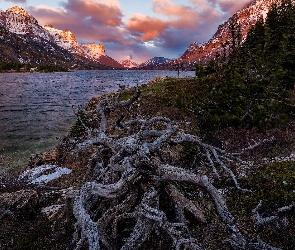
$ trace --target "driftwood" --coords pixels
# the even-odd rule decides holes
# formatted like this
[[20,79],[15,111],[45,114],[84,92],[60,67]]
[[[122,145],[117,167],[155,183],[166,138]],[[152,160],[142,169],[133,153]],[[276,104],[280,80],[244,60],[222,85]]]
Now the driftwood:
[[[165,117],[155,117],[147,119],[138,117],[127,120],[122,116],[116,122],[117,130],[125,132],[124,136],[117,136],[108,132],[110,114],[116,109],[132,105],[139,97],[140,91],[136,90],[133,96],[125,101],[119,101],[124,90],[122,87],[119,95],[112,103],[110,99],[102,99],[97,106],[97,110],[101,118],[99,128],[91,128],[82,122],[87,134],[84,141],[77,144],[73,152],[78,153],[94,146],[99,150],[106,148],[111,151],[111,157],[107,163],[92,163],[92,171],[99,174],[90,182],[85,183],[75,198],[74,207],[74,214],[77,221],[73,243],[78,250],[88,243],[89,249],[129,249],[141,249],[148,240],[154,235],[165,234],[164,240],[170,244],[170,249],[201,249],[197,236],[192,233],[189,226],[189,221],[191,217],[199,223],[206,223],[206,217],[203,210],[194,199],[187,198],[180,186],[191,185],[210,198],[221,221],[225,225],[225,229],[231,234],[227,242],[237,249],[277,249],[259,240],[254,243],[249,242],[242,234],[235,223],[235,219],[227,207],[225,200],[211,182],[210,178],[194,169],[190,169],[175,165],[171,162],[163,162],[161,154],[184,143],[190,143],[196,148],[196,152],[201,160],[201,164],[212,170],[212,176],[220,178],[220,171],[227,174],[234,182],[237,189],[243,192],[251,191],[241,188],[231,167],[244,162],[239,157],[248,149],[244,149],[238,154],[229,153],[222,149],[206,144],[194,135],[184,133],[178,124]],[[170,201],[170,206],[165,204],[163,197]],[[188,219],[187,214],[192,215]],[[92,158],[95,158],[95,152]]]

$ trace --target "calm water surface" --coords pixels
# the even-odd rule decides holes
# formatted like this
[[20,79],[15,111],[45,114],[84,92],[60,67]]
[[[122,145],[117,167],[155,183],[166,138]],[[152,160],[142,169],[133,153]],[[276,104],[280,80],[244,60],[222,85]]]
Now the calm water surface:
[[[63,73],[38,73],[34,74],[12,73],[0,73],[0,172],[5,168],[23,164],[31,154],[38,153],[53,147],[57,144],[56,138],[66,135],[75,120],[75,117],[72,106],[84,105],[93,97],[118,90],[118,84],[123,84],[128,87],[144,84],[157,77],[177,77],[177,72],[173,71],[115,71],[79,71]],[[194,76],[194,72],[183,72],[181,77]]]

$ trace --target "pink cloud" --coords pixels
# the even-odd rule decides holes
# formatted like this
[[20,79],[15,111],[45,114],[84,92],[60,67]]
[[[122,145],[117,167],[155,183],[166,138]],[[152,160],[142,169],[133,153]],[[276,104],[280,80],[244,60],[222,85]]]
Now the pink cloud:
[[63,2],[64,9],[62,10],[48,7],[44,5],[29,8],[28,12],[34,16],[38,20],[41,25],[50,24],[59,29],[67,29],[73,32],[78,38],[82,38],[88,40],[99,40],[103,42],[107,41],[118,42],[120,43],[123,39],[125,31],[120,27],[124,25],[122,21],[123,15],[118,6],[101,3],[96,2],[92,0],[88,0],[84,1],[80,0],[68,0],[68,2]]
[[248,4],[249,0],[242,0],[238,1],[234,0],[220,0],[218,4],[223,12],[228,13],[226,14],[233,15],[238,10],[244,7],[247,2]]
[[169,0],[153,0],[153,9],[155,13],[164,15],[169,18],[167,22],[171,25],[169,26],[187,29],[193,29],[197,30],[202,26],[209,26],[213,24],[218,23],[222,20],[222,14],[215,9],[207,0],[193,0],[190,2],[194,3],[190,6],[186,6],[182,4],[176,4]]
[[9,2],[19,4],[19,3],[24,4],[22,3],[27,3],[27,1],[25,0],[5,0],[5,2]]
[[[216,31],[218,26],[239,9],[243,7],[248,0],[191,0],[189,5],[173,3],[173,0],[153,0],[153,10],[155,15],[153,17],[141,14],[135,14],[129,18],[126,22],[122,21],[124,16],[118,0],[65,0],[61,4],[64,10],[51,8],[45,6],[33,7],[28,8],[28,12],[37,18],[42,25],[46,24],[50,24],[59,29],[68,29],[74,33],[78,40],[86,42],[91,41],[99,42],[104,44],[108,55],[118,59],[134,53],[134,58],[148,59],[153,55],[170,57],[169,54],[174,54],[174,57],[180,56],[193,41],[204,42],[209,40]],[[21,0],[10,0],[13,1],[23,1]]]
[[181,5],[173,3],[169,0],[153,0],[153,11],[156,13],[161,14],[166,16],[175,17],[182,16],[185,14],[189,14],[187,15],[194,14],[195,14],[195,12],[192,7],[183,5],[181,3]]
[[121,11],[118,6],[105,4],[106,3],[101,3],[91,0],[69,0],[66,2],[62,2],[62,6],[67,10],[70,12],[75,13],[81,19],[89,19],[95,22],[102,24],[113,26],[118,26],[122,24],[122,19],[123,15]]
[[160,19],[156,18],[154,18],[139,14],[135,14],[130,18],[129,22],[125,26],[128,31],[134,36],[142,39],[142,41],[147,41],[152,40],[159,36],[168,26],[168,24],[164,21]]

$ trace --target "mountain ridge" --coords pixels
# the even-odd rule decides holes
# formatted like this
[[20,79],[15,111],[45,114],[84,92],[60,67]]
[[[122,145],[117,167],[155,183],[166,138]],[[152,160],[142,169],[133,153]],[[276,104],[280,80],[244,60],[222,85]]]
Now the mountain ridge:
[[[25,42],[28,43],[33,43],[35,40],[42,44],[46,43],[53,47],[56,45],[61,48],[57,50],[66,50],[70,55],[66,55],[66,58],[72,62],[72,64],[76,64],[80,61],[92,67],[96,65],[98,66],[102,65],[114,68],[123,68],[122,65],[112,58],[106,55],[104,47],[102,44],[79,44],[74,34],[68,30],[59,30],[50,25],[41,26],[35,18],[22,8],[15,6],[5,11],[0,11],[0,25],[9,32],[25,39],[30,39]],[[19,61],[31,62],[32,61],[24,59]],[[53,53],[52,50],[48,50],[49,55]],[[26,46],[18,45],[24,49]],[[36,60],[34,63],[39,64]],[[2,51],[4,48],[2,45]],[[6,54],[3,51],[2,54]],[[8,49],[6,43],[6,48]]]
[[185,64],[187,68],[194,68],[194,64],[201,62],[206,62],[219,56],[223,53],[223,46],[226,42],[231,40],[230,27],[231,25],[238,24],[242,35],[242,42],[245,38],[249,30],[258,20],[261,16],[265,19],[268,12],[274,4],[280,5],[282,1],[280,0],[251,0],[240,10],[233,15],[225,22],[218,27],[217,30],[211,39],[207,42],[201,44],[194,42],[191,44],[189,46],[182,56],[177,59],[170,62],[170,64]]

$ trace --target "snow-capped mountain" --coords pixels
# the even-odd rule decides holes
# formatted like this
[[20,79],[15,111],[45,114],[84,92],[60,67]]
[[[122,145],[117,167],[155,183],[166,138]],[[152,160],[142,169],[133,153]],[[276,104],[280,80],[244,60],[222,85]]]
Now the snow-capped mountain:
[[51,40],[53,40],[56,44],[65,49],[78,58],[85,58],[95,63],[97,63],[115,68],[123,68],[123,66],[115,60],[107,55],[103,44],[94,44],[96,43],[87,44],[85,43],[79,44],[75,36],[71,31],[67,30],[60,30],[55,28],[51,25],[47,25],[43,27],[49,32],[51,36]]
[[242,36],[242,40],[244,40],[251,26],[254,25],[261,16],[265,18],[268,12],[273,4],[280,4],[282,0],[252,0],[247,4],[227,21],[223,24],[219,26],[217,30],[212,39],[207,42],[203,44],[199,44],[195,42],[191,44],[181,57],[170,63],[184,63],[193,65],[196,62],[203,61],[207,61],[215,57],[218,53],[221,54],[223,49],[222,46],[225,42],[230,40],[231,36],[230,29],[231,25],[236,24],[240,25]]
[[156,66],[169,62],[172,59],[170,59],[163,57],[155,57],[151,59],[150,59],[139,66],[141,67]]
[[129,69],[133,68],[137,68],[139,65],[135,62],[132,60],[132,56],[128,56],[125,60],[120,61],[120,64],[125,68],[129,68]]
[[150,59],[143,63],[138,66],[138,68],[143,69],[160,69],[161,67],[161,65],[163,65],[171,60],[172,59],[170,59],[163,57],[155,57],[151,59]]
[[24,63],[32,65],[34,67],[43,64],[55,66],[56,65],[61,68],[68,68],[74,65],[79,63],[68,51],[63,49],[54,43],[42,38],[35,38],[34,36],[20,35],[11,32],[4,27],[0,25],[0,61],[6,62],[17,63]]
[[25,35],[36,36],[49,40],[51,39],[50,35],[43,27],[39,25],[37,20],[31,15],[28,13],[22,8],[15,6],[11,8],[10,8],[4,12],[0,16],[2,22],[5,27],[11,32],[16,34]]
[[74,56],[77,60],[81,60],[85,62],[89,62],[93,64],[103,64],[109,66],[118,68],[122,68],[121,64],[106,55],[104,47],[102,44],[79,44],[75,36],[71,31],[67,30],[61,30],[57,29],[50,25],[41,26],[36,19],[22,8],[16,6],[4,11],[0,11],[0,25],[2,26],[10,32],[18,35],[22,37],[29,37],[36,41],[48,43],[48,44],[52,43],[67,51]]

